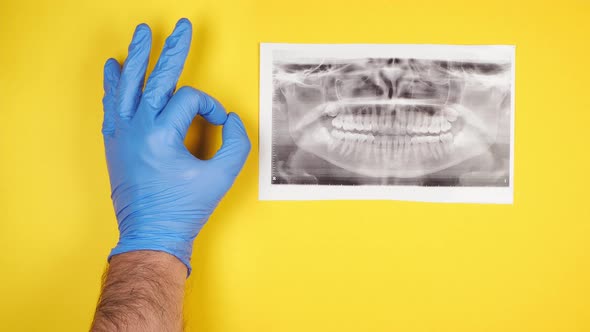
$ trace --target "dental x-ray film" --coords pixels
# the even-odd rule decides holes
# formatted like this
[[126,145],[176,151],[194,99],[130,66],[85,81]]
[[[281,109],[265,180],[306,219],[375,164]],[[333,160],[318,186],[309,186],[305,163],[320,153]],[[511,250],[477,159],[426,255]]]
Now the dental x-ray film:
[[514,46],[507,46],[314,44],[260,44],[260,200],[371,199],[387,199],[436,202],[513,203]]

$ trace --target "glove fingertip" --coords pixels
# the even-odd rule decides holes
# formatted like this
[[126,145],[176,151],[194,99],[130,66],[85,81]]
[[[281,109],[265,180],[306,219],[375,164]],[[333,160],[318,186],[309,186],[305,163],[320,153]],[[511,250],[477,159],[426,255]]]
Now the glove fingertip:
[[186,18],[182,17],[184,18],[180,18],[176,24],[177,27],[181,25],[187,25],[188,27],[192,27],[192,24],[190,20]]
[[228,119],[229,121],[230,117],[234,119],[232,120],[238,121],[241,125],[242,123],[241,119],[237,113],[233,112],[228,112]]
[[244,124],[241,119],[236,113],[230,112],[227,117],[227,119],[224,125],[223,135],[224,135],[223,139],[238,139],[245,142],[249,146],[250,142],[246,132]]
[[228,115],[225,109],[225,108],[219,101],[212,97],[210,97],[214,104],[211,112],[209,113],[210,119],[208,119],[210,122],[216,125],[223,125],[227,122],[228,118]]
[[110,94],[117,85],[120,78],[120,72],[121,70],[119,62],[115,58],[110,58],[105,62],[103,71],[104,73],[104,89],[105,93]]
[[137,24],[134,35],[137,37],[142,37],[146,35],[147,34],[151,34],[151,28],[146,23],[142,23],[138,25]]
[[228,114],[227,114],[224,106],[216,99],[204,92],[199,90],[193,89],[195,91],[198,98],[198,103],[200,106],[199,114],[201,114],[206,120],[212,124],[217,125],[225,125],[228,119]]
[[246,160],[251,148],[251,144],[243,124],[240,118],[236,113],[230,112],[228,115],[222,130],[222,136],[223,142],[222,146],[213,159],[217,162],[221,163],[222,167],[230,171],[235,175],[239,172]]
[[129,44],[128,51],[129,55],[127,60],[134,59],[136,54],[141,53],[146,50],[149,52],[151,45],[151,40],[152,36],[151,29],[147,24],[141,22],[136,28],[133,35],[131,43]]
[[119,66],[119,62],[114,58],[113,59],[112,57],[107,59],[104,66],[106,67],[104,68],[109,68],[115,66],[115,65]]
[[227,120],[226,120],[224,125],[228,125],[228,124],[232,127],[236,129],[240,129],[244,134],[245,132],[245,127],[243,122],[239,116],[239,115],[233,112],[229,112],[227,116]]

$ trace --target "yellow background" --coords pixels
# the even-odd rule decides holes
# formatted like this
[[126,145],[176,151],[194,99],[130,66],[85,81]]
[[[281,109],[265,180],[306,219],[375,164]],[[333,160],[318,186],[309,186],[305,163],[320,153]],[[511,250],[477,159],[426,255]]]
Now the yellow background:
[[[192,85],[211,93],[244,119],[254,147],[242,174],[198,237],[193,256],[194,272],[188,282],[185,315],[189,331],[442,331],[455,332],[590,331],[590,183],[589,179],[590,75],[590,6],[588,1],[457,1],[324,1],[320,0],[270,1],[63,1],[0,1],[0,331],[85,331],[91,322],[107,254],[118,238],[112,207],[100,131],[102,115],[102,65],[110,55],[122,61],[135,25],[146,21],[154,31],[154,58],[179,17],[188,17],[194,24],[193,46],[180,84]],[[258,42],[516,44],[516,87],[515,204],[510,206],[411,203],[390,201],[340,202],[258,202]],[[191,128],[191,149],[207,157],[219,146],[219,131],[197,123]],[[205,146],[198,141],[199,129],[210,138]]]

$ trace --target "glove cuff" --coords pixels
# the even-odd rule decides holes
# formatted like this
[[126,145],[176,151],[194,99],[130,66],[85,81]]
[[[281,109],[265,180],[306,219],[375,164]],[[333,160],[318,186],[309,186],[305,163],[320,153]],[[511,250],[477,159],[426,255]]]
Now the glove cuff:
[[192,245],[179,245],[161,244],[154,242],[148,243],[143,241],[136,243],[125,242],[119,241],[116,247],[112,249],[108,257],[108,263],[113,256],[129,252],[147,250],[164,252],[174,256],[182,262],[187,268],[187,279],[190,275],[192,270],[190,263],[190,259],[192,254]]

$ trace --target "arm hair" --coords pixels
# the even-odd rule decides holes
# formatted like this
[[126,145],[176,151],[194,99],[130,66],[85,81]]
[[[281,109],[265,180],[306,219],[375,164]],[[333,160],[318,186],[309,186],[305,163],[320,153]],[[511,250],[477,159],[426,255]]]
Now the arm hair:
[[113,256],[110,265],[103,275],[103,285],[91,331],[182,331],[182,306],[186,273],[186,267],[177,258],[166,253],[153,251],[135,251]]

